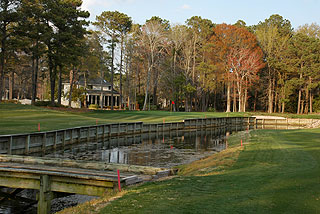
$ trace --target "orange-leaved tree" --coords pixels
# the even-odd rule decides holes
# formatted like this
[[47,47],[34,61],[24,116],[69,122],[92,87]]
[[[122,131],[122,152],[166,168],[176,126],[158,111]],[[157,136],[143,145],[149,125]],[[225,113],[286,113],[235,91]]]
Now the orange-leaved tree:
[[257,42],[255,35],[251,33],[244,27],[239,27],[232,25],[222,24],[216,26],[214,29],[214,34],[211,39],[212,45],[212,58],[220,71],[224,73],[224,80],[227,84],[227,112],[229,112],[231,108],[231,84],[234,82],[238,97],[238,111],[240,112],[245,111],[245,109],[248,97],[248,88],[252,82],[258,78],[257,73],[260,69],[264,67],[263,58],[263,53]]

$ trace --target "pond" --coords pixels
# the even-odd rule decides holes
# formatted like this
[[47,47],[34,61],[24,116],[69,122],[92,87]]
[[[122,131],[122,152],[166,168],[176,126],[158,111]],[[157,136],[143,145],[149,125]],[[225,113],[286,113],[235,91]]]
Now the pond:
[[226,142],[227,136],[233,132],[243,130],[244,126],[242,129],[237,128],[204,128],[200,130],[183,130],[166,132],[146,133],[137,135],[112,137],[104,141],[92,142],[71,145],[67,147],[55,151],[45,155],[45,156],[59,158],[76,160],[97,161],[103,161],[109,163],[115,163],[146,166],[163,167],[169,168],[175,166],[188,163],[202,158],[208,156],[213,153],[218,152],[226,148]]
[[[146,133],[128,136],[119,136],[106,139],[104,141],[88,142],[77,144],[69,145],[63,148],[44,154],[34,154],[37,156],[43,156],[76,160],[97,161],[103,161],[109,163],[116,163],[170,168],[171,167],[192,162],[226,149],[227,145],[227,137],[234,132],[245,130],[248,127],[241,127],[217,128],[203,128],[199,130],[194,129],[190,130],[184,130],[165,132]],[[18,206],[15,201],[0,201],[0,214],[7,214],[22,213],[36,213],[36,207],[29,209],[24,208],[27,205],[20,202]],[[56,210],[52,207],[56,211],[60,210],[67,207],[76,205],[72,198],[70,204],[64,204],[60,209]],[[21,194],[24,196],[31,190],[24,190]]]

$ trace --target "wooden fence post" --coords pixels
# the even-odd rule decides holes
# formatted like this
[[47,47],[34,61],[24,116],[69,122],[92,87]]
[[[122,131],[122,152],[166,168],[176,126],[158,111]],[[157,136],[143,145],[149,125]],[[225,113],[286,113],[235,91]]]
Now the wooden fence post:
[[105,136],[105,125],[101,126],[103,127],[102,134],[102,138],[104,142]]
[[91,140],[90,139],[90,127],[88,127],[87,130],[87,141]]
[[11,136],[10,136],[8,148],[8,151],[7,151],[10,156],[12,153],[13,137]]
[[47,135],[45,132],[43,135],[42,148],[43,153],[45,153],[46,149],[46,142],[47,138],[46,140],[47,136]]
[[96,126],[96,140],[98,140],[98,126]]
[[78,141],[80,144],[81,140],[81,128],[79,128],[78,131]]
[[73,129],[70,129],[70,144],[73,144]]
[[57,131],[55,131],[54,136],[54,141],[53,148],[56,149],[57,145]]
[[64,147],[65,147],[66,135],[66,130],[63,131],[62,145]]
[[30,135],[27,135],[26,139],[25,148],[25,154],[29,154],[30,142]]
[[50,213],[51,205],[52,193],[50,190],[50,180],[48,175],[40,175],[40,187],[38,199],[38,208],[37,213],[40,214],[48,214]]

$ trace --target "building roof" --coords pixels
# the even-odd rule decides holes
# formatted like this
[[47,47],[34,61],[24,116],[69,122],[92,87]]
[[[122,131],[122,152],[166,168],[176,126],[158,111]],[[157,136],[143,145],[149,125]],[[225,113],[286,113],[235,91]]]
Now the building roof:
[[[111,86],[111,82],[110,84],[109,82],[105,80],[100,77],[97,77],[93,78],[88,78],[87,81],[87,85],[96,85],[100,86],[102,82],[103,87],[106,87]],[[81,75],[78,80],[75,81],[76,84],[83,85],[84,87],[85,83],[85,79],[83,75]],[[69,83],[69,81],[67,80],[65,81],[63,82],[65,83]]]
[[[111,82],[110,84],[109,82],[105,80],[100,77],[95,77],[97,78],[91,78],[87,79],[87,85],[99,85],[99,87],[102,83],[103,87],[111,86]],[[85,80],[83,76],[80,76],[79,79],[78,84],[83,85],[85,85]]]

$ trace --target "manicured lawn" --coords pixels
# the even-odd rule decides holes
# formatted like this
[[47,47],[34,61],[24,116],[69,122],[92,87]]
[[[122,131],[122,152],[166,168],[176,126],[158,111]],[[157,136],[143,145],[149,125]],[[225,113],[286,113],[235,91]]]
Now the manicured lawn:
[[310,130],[263,130],[251,131],[245,142],[245,148],[239,148],[239,140],[246,137],[243,132],[231,137],[228,150],[206,160],[201,160],[190,165],[181,167],[181,175],[171,180],[142,185],[131,190],[121,198],[114,201],[99,213],[255,213],[320,213],[320,128]]
[[181,121],[184,119],[193,118],[215,117],[234,116],[246,116],[249,114],[241,113],[211,113],[192,112],[188,113],[184,112],[150,111],[101,111],[101,110],[85,112],[72,112],[68,111],[54,110],[38,107],[24,105],[8,104],[0,104],[0,135],[19,133],[27,133],[36,132],[38,129],[38,123],[40,123],[41,131],[54,130],[73,127],[91,125],[95,125],[97,121],[100,124],[107,123],[130,122],[140,121],[148,123],[154,123],[161,122]]

